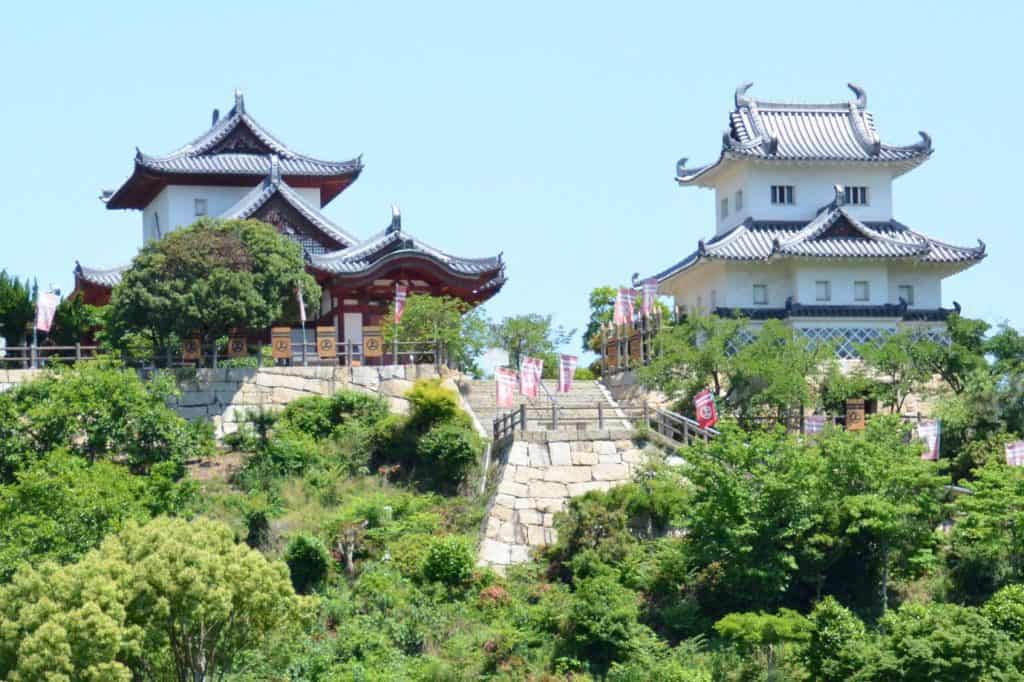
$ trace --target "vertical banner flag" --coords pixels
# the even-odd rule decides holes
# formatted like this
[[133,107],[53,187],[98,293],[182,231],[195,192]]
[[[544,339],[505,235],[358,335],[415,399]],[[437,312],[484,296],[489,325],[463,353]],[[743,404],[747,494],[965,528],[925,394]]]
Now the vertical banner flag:
[[808,415],[804,417],[804,430],[805,434],[819,434],[823,432],[826,418],[822,415]]
[[300,318],[300,320],[304,325],[307,320],[306,310],[303,299],[301,291],[298,287],[295,291]]
[[537,398],[539,394],[539,387],[541,379],[543,366],[543,360],[539,358],[526,357],[522,360],[520,372],[520,390],[523,395],[530,397]]
[[631,324],[634,314],[634,303],[636,296],[636,291],[629,288],[619,288],[617,294],[614,309],[613,320],[615,325],[620,326]]
[[396,282],[395,289],[395,303],[394,320],[395,324],[399,324],[403,315],[408,291],[407,286]]
[[937,419],[919,420],[917,428],[918,437],[924,442],[926,448],[921,455],[922,460],[938,461],[939,456],[941,429],[940,420]]
[[1024,466],[1024,440],[1005,444],[1006,454],[1006,461],[1009,466]]
[[574,376],[578,361],[578,357],[576,356],[561,354],[559,361],[559,368],[558,391],[562,393],[567,393],[571,391],[573,383]]
[[658,284],[657,279],[651,278],[644,281],[641,288],[642,296],[642,306],[641,311],[644,318],[648,318],[652,315],[657,294]]
[[713,395],[710,390],[706,389],[695,395],[694,401],[698,424],[702,428],[709,428],[715,425],[718,420],[717,409]]
[[35,328],[41,331],[50,332],[56,311],[59,304],[59,299],[56,293],[49,292],[38,294],[36,309],[36,315]]
[[496,388],[496,406],[499,408],[512,408],[514,400],[514,393],[516,382],[516,372],[507,368],[496,368],[495,372]]

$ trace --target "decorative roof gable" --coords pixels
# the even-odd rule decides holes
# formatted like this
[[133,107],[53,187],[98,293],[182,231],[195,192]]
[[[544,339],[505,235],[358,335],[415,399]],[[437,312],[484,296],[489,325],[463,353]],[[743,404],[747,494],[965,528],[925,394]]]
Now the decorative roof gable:
[[195,184],[190,178],[197,178],[200,183],[219,184],[238,184],[250,181],[253,176],[266,176],[270,171],[270,160],[273,155],[278,157],[282,174],[296,185],[321,188],[321,206],[325,205],[356,179],[363,169],[361,157],[345,161],[326,161],[299,153],[291,149],[247,113],[242,93],[236,90],[234,106],[223,119],[215,109],[211,127],[201,135],[168,155],[160,156],[148,155],[137,149],[134,174],[116,191],[103,193],[108,208],[144,208],[160,190],[172,181]]
[[896,221],[864,223],[854,216],[842,205],[842,187],[836,187],[836,201],[824,207],[809,224],[798,221],[782,221],[770,222],[748,219],[731,230],[708,241],[700,241],[696,251],[655,277],[663,281],[705,260],[746,261],[765,261],[777,258],[794,257],[833,259],[914,259],[920,262],[959,265],[968,265],[985,258],[985,244],[979,240],[978,247],[954,246],[925,236]]
[[760,101],[748,96],[747,92],[753,84],[748,82],[738,87],[735,93],[735,109],[730,115],[728,128],[723,136],[722,151],[718,160],[711,164],[688,168],[684,157],[677,165],[677,181],[681,184],[701,184],[709,180],[713,170],[730,160],[747,159],[764,161],[845,162],[890,165],[900,175],[925,161],[932,153],[931,138],[924,132],[919,133],[921,140],[911,145],[899,146],[883,143],[877,131],[872,114],[866,110],[866,95],[863,89],[853,84],[848,85],[857,97],[849,102],[818,104],[801,104]]

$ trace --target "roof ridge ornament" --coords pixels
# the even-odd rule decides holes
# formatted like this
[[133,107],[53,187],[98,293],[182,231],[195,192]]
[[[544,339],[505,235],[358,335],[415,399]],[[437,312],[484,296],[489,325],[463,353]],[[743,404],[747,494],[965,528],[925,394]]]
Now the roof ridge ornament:
[[833,203],[835,207],[839,207],[844,205],[846,203],[845,198],[845,190],[844,186],[836,183],[833,187],[834,191],[834,198]]
[[867,103],[866,92],[864,88],[854,83],[850,82],[846,86],[856,95],[856,99],[850,104],[861,110],[866,109]]
[[932,149],[932,138],[926,131],[918,131],[919,136],[923,139],[909,146],[929,153]]
[[401,233],[401,215],[399,207],[396,205],[392,205],[392,219],[390,224],[386,231],[386,234]]
[[235,102],[234,109],[234,113],[239,114],[245,114],[244,97],[242,92],[240,89],[236,88],[234,92],[234,98]]
[[734,98],[736,108],[749,107],[753,100],[745,94],[754,84],[751,80],[740,85],[735,89]]
[[269,182],[272,184],[279,184],[282,180],[280,157],[276,154],[271,154],[270,159],[270,169]]
[[211,128],[217,124],[220,118],[220,113],[218,108],[214,108],[212,112]]

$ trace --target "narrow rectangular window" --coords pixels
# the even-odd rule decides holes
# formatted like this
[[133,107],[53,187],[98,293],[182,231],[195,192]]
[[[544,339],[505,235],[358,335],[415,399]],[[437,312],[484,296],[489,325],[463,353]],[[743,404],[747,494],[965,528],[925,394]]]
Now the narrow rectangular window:
[[763,284],[753,284],[753,303],[756,305],[766,305],[768,302],[767,286]]
[[854,297],[855,301],[864,302],[869,301],[870,297],[870,293],[869,282],[865,281],[854,281]]
[[902,285],[898,287],[898,294],[901,299],[906,302],[906,304],[911,306],[914,305],[914,287],[909,285]]
[[207,199],[203,198],[195,198],[194,201],[194,215],[198,217],[207,215]]
[[831,301],[831,289],[829,281],[816,281],[816,301]]
[[868,198],[868,186],[848,186],[844,188],[844,196],[846,204],[857,205],[866,205],[869,203]]
[[735,193],[735,197],[734,202],[736,211],[741,211],[743,208],[743,191],[738,189]]
[[712,289],[710,299],[710,305],[713,310],[717,308],[717,290]]
[[721,198],[720,205],[720,218],[726,218],[728,215],[728,198]]
[[772,204],[786,204],[790,205],[794,204],[794,186],[790,185],[773,185],[771,188],[771,200]]

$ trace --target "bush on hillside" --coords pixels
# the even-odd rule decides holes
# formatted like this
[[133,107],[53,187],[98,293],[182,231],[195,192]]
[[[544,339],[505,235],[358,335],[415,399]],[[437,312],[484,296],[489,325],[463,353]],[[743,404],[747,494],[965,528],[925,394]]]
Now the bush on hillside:
[[289,568],[293,586],[298,594],[308,594],[321,585],[328,575],[330,563],[330,556],[322,541],[318,538],[306,535],[298,535],[290,540],[284,555],[285,561]]
[[438,379],[417,381],[406,395],[411,407],[411,423],[423,433],[438,423],[453,421],[461,413],[458,403],[458,397],[454,390],[443,387]]
[[482,450],[482,440],[471,430],[454,423],[440,423],[429,430],[418,442],[417,451],[421,464],[429,469],[430,476],[453,486],[463,480],[476,464]]
[[442,583],[450,587],[455,587],[466,584],[472,575],[474,560],[474,553],[469,543],[463,538],[456,536],[446,536],[434,539],[430,545],[423,567],[423,575],[428,580]]

